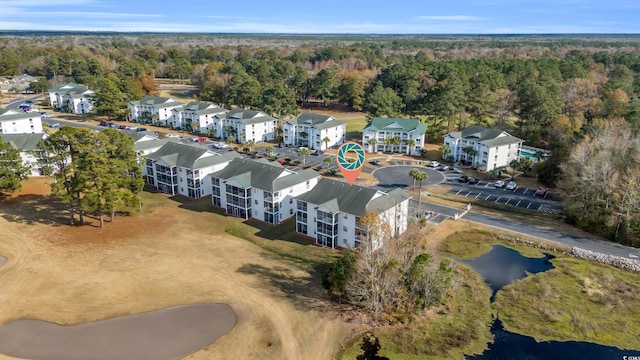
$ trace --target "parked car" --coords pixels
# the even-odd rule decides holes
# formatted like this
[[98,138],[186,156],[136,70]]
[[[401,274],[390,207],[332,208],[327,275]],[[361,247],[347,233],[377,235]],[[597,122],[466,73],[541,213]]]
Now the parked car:
[[110,124],[108,123],[107,122],[103,120],[104,121],[100,121],[99,126],[107,126]]
[[467,175],[463,175],[458,178],[458,182],[466,183],[469,182],[469,177]]
[[313,155],[318,156],[324,154],[324,152],[320,150],[316,150],[313,154]]
[[193,141],[196,142],[201,143],[207,141],[207,138],[205,137],[197,137],[193,138]]
[[50,118],[55,117],[53,116],[55,115],[44,112],[42,112],[40,113],[42,118]]
[[540,196],[544,196],[548,194],[548,189],[545,187],[540,186],[537,190],[536,189],[535,195]]
[[505,186],[505,182],[501,180],[499,180],[494,183],[494,187],[499,188],[503,188]]
[[176,134],[168,134],[164,136],[167,138],[179,138],[180,136]]
[[517,183],[515,181],[511,181],[506,185],[506,189],[509,190],[515,190],[517,187]]
[[450,166],[444,165],[442,165],[437,168],[438,171],[449,171],[451,169]]
[[147,129],[143,127],[139,127],[141,128],[137,128],[136,131],[140,132],[147,131]]
[[60,127],[60,123],[54,122],[52,123],[50,123],[50,127],[53,128],[58,128]]
[[431,161],[429,165],[428,166],[428,167],[435,168],[439,167],[441,164],[437,161]]
[[370,163],[370,164],[378,166],[381,165],[381,161],[379,160],[372,160],[368,162]]
[[310,150],[306,147],[299,147],[298,149],[298,153],[299,152],[306,149],[306,150]]
[[475,177],[471,177],[473,178],[469,178],[468,183],[474,185],[479,183],[479,179]]

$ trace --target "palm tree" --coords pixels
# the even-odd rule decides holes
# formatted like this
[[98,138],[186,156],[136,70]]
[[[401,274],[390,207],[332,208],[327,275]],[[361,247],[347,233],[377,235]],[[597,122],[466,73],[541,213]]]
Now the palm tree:
[[466,155],[465,160],[466,162],[470,162],[469,160],[470,154],[469,154],[473,149],[473,147],[471,146],[466,146],[462,147],[462,153],[463,151]]
[[473,148],[468,151],[468,156],[470,156],[473,161],[471,161],[471,163],[475,163],[475,159],[479,152]]
[[423,171],[422,171],[415,169],[416,171],[412,173],[411,171],[409,174],[414,180],[414,185],[416,180],[419,182],[419,195],[418,202],[419,200],[417,212],[419,213],[420,212],[421,202],[421,191],[422,181],[424,181],[428,179],[428,175]]
[[310,153],[309,149],[305,148],[303,148],[299,150],[299,154],[303,159],[303,167],[307,166],[306,165],[306,157],[310,155]]
[[383,141],[385,145],[384,152],[387,152],[387,147],[392,144],[393,141],[391,137],[385,137]]
[[330,142],[330,138],[327,136],[325,136],[322,140],[325,144],[325,149],[329,148],[328,147],[328,143]]
[[[400,151],[401,138],[399,136],[395,136],[391,138],[393,145],[398,145],[398,149],[397,152],[401,152]],[[393,153],[393,150],[392,151]]]
[[451,153],[451,147],[447,144],[443,144],[439,149],[439,151],[441,151],[443,160],[444,159],[446,159],[448,154]]
[[415,188],[415,186],[417,178],[417,172],[421,171],[420,170],[416,168],[414,168],[410,170],[409,175],[413,180],[413,188]]
[[411,155],[413,147],[415,146],[416,142],[414,139],[409,139],[406,141],[407,145],[407,155]]
[[546,155],[543,151],[539,150],[535,152],[534,155],[536,159],[536,162],[541,162],[546,156]]
[[283,134],[284,132],[282,127],[280,126],[279,125],[276,129],[276,133],[280,143],[281,142],[283,141]]
[[226,142],[231,145],[235,143],[236,140],[235,137],[230,135],[226,138]]
[[255,145],[255,141],[253,139],[246,141],[246,145],[249,149],[249,151],[250,153]]
[[332,161],[332,157],[325,157],[324,156],[323,161],[325,164],[325,170],[328,169],[329,165],[331,162]]
[[267,146],[265,149],[265,156],[270,157],[272,156],[275,150],[276,149],[272,146]]
[[372,148],[372,152],[376,152],[376,145],[378,144],[378,140],[374,138],[372,138],[369,140],[369,144],[370,144]]

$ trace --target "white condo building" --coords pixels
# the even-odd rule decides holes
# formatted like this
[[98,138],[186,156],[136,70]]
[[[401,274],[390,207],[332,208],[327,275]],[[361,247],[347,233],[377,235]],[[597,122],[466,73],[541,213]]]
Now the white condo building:
[[276,162],[270,162],[265,159],[255,160],[250,160],[238,158],[233,160],[223,169],[210,175],[212,187],[212,204],[223,209],[230,215],[246,219],[252,218],[274,225],[278,224],[295,215],[295,197],[310,190],[318,183],[319,175],[311,169],[306,169],[299,172],[295,172],[285,168]]
[[171,122],[173,117],[173,109],[183,106],[183,104],[171,98],[151,96],[146,96],[137,101],[132,101],[127,104],[127,108],[130,113],[130,120],[141,123],[149,123],[154,125],[165,126]]
[[221,154],[216,153],[210,150],[205,146],[198,144],[185,144],[168,141],[157,150],[147,155],[143,173],[147,183],[156,187],[160,192],[172,195],[180,195],[197,199],[211,194],[211,186],[209,174],[223,169],[231,160],[240,156],[237,152],[228,152]]
[[346,123],[337,120],[331,116],[306,112],[304,112],[294,119],[285,121],[283,125],[283,142],[288,145],[301,146],[305,146],[311,149],[317,149],[322,150],[343,144],[345,142],[346,130]]
[[504,166],[508,166],[511,161],[519,158],[519,152],[524,140],[515,137],[502,130],[491,129],[476,125],[472,125],[459,132],[454,132],[444,135],[444,142],[450,149],[450,153],[442,155],[444,159],[451,156],[454,161],[461,161],[478,165],[478,169],[486,171]]
[[244,144],[251,140],[256,143],[266,141],[276,140],[276,130],[278,126],[278,120],[261,111],[249,110],[238,108],[230,111],[224,116],[214,119],[213,132],[220,138],[225,139],[231,136],[235,138],[238,143]]
[[25,112],[20,109],[0,109],[0,134],[42,133],[43,131],[41,114],[38,112]]
[[19,150],[23,165],[29,167],[31,171],[29,175],[32,176],[38,176],[43,175],[39,162],[39,161],[45,154],[39,150],[39,145],[40,141],[46,138],[46,134],[42,133],[27,133],[23,134],[6,134],[0,135],[4,143],[8,143]]
[[381,220],[388,224],[393,234],[398,235],[406,231],[408,224],[408,211],[410,195],[399,189],[394,189],[387,193],[366,187],[355,185],[351,186],[346,182],[322,178],[312,190],[296,197],[296,231],[314,239],[316,245],[331,248],[353,248],[367,236],[366,231],[360,224],[360,218],[368,212],[372,212],[378,214]]
[[93,108],[93,101],[92,97],[96,94],[86,86],[80,85],[73,83],[66,83],[68,84],[53,87],[48,90],[50,103],[50,106],[64,112],[79,114],[89,113]]
[[172,117],[171,124],[172,128],[178,128],[186,130],[190,130],[198,133],[203,134],[208,130],[215,130],[214,119],[219,120],[218,118],[224,118],[224,116],[229,110],[222,108],[216,104],[205,102],[193,101],[186,105],[174,108],[172,111]]
[[371,152],[396,152],[416,156],[421,155],[421,151],[425,143],[425,135],[427,128],[425,124],[421,123],[419,119],[381,118],[376,116],[367,124],[363,130],[362,144],[366,151]]

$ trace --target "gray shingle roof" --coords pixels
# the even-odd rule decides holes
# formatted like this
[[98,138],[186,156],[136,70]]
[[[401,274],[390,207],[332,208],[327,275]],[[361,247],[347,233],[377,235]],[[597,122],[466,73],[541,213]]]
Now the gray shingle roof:
[[271,192],[276,192],[291,186],[319,176],[314,170],[307,169],[297,173],[292,172],[284,168],[279,163],[267,163],[263,161],[256,161],[240,158],[232,160],[225,168],[215,173],[210,176],[226,180],[233,179],[245,188],[252,187]]
[[392,131],[417,132],[423,134],[426,132],[427,128],[425,124],[421,123],[419,119],[385,118],[375,117],[365,126],[364,130],[383,131]]
[[222,155],[213,152],[203,145],[197,144],[185,144],[173,142],[166,142],[161,148],[147,156],[147,158],[156,161],[161,160],[171,166],[178,166],[193,169],[222,162],[229,161],[233,156],[226,153]]
[[41,119],[39,112],[30,112],[28,113],[21,110],[11,109],[0,109],[0,121],[18,120],[23,119],[27,119],[31,118],[36,119],[36,118]]
[[86,86],[76,84],[76,83],[71,82],[64,85],[56,86],[52,87],[48,89],[48,92],[51,93],[65,94],[72,91],[84,91],[88,90],[88,87]]
[[[314,204],[326,206],[335,213],[342,212],[358,216],[364,215],[367,211],[371,211],[379,213],[393,207],[396,203],[409,198],[410,196],[399,189],[386,193],[373,189],[356,185],[351,186],[346,182],[322,178],[314,188],[308,192],[297,196],[296,199]],[[377,194],[381,195],[374,199]]]
[[238,108],[230,111],[226,114],[226,119],[231,119],[240,120],[244,125],[251,124],[260,123],[278,120],[260,111],[248,110]]
[[478,142],[483,142],[489,146],[499,146],[509,144],[524,142],[523,140],[513,136],[501,130],[487,128],[477,125],[471,125],[459,132],[450,133],[451,136],[460,139],[472,140]]
[[38,149],[38,145],[45,135],[44,133],[27,133],[23,134],[6,134],[0,135],[0,137],[4,143],[10,143],[14,148],[25,151],[28,150],[34,150]]
[[346,123],[337,120],[331,116],[327,115],[313,113],[307,112],[303,112],[296,118],[286,122],[293,125],[304,125],[313,126],[319,129],[324,129],[338,126],[346,124]]
[[158,106],[162,105],[164,107],[179,106],[184,104],[181,103],[172,98],[159,97],[155,96],[145,96],[140,100],[129,102],[135,105]]

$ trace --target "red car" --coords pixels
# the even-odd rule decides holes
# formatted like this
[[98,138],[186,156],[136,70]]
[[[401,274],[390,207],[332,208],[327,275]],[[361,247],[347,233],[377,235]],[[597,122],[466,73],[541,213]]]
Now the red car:
[[202,143],[203,142],[207,141],[207,138],[203,137],[198,137],[200,138],[194,138],[193,141],[196,142]]

